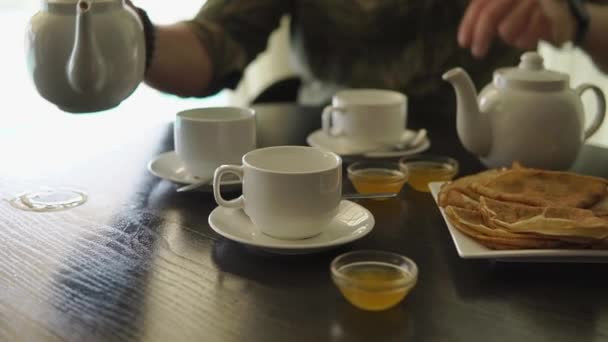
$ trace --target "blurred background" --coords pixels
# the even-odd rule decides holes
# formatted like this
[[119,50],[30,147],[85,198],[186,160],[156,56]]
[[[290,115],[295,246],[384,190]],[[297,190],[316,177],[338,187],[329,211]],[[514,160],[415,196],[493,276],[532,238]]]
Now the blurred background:
[[[38,96],[26,68],[24,53],[24,38],[25,28],[31,16],[38,11],[42,0],[0,0],[0,40],[3,49],[0,55],[0,88],[3,122],[0,126],[0,133],[19,122],[33,120],[41,124],[48,125],[59,124],[58,117],[70,116]],[[200,99],[196,98],[185,99],[161,93],[142,84],[131,97],[124,101],[118,109],[108,111],[106,115],[123,115],[125,120],[137,120],[143,117],[148,120],[171,121],[178,110],[200,106],[235,104],[246,105],[265,88],[276,81],[294,74],[293,68],[289,65],[288,48],[288,33],[289,17],[282,20],[280,27],[270,37],[268,50],[260,55],[247,70],[237,89],[233,91],[225,90],[214,96]],[[595,68],[585,54],[573,47],[557,49],[542,43],[539,50],[546,60],[546,67],[570,73],[572,87],[584,82],[599,84],[608,95],[608,78]],[[158,24],[166,24],[193,17],[205,0],[154,1],[150,0],[134,0],[135,4],[146,9],[152,21]],[[590,141],[596,144],[608,145],[608,124],[604,124],[600,130]],[[586,96],[585,103],[591,112],[594,106],[591,94]],[[25,99],[22,94],[34,94]]]

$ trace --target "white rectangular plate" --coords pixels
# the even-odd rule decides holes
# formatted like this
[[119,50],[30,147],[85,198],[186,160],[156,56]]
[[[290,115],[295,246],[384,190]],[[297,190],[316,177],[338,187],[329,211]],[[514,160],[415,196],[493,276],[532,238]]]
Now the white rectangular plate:
[[[443,208],[439,207],[441,213],[447,226],[458,253],[461,258],[468,259],[494,259],[499,261],[520,262],[567,262],[604,263],[608,262],[608,250],[594,250],[584,249],[580,250],[564,249],[533,249],[511,250],[492,250],[480,244],[471,238],[465,235],[451,225],[444,212]],[[431,182],[429,187],[436,203],[439,191],[444,182]]]

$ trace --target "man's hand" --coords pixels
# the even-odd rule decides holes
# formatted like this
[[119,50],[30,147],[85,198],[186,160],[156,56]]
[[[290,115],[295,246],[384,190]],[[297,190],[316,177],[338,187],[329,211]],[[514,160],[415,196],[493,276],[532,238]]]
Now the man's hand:
[[508,44],[521,49],[535,49],[540,40],[545,40],[555,45],[560,45],[572,39],[575,29],[575,22],[569,11],[567,0],[472,0],[467,9],[459,27],[458,42],[464,48],[470,48],[473,55],[479,58],[485,56],[491,45],[493,40],[498,36]]

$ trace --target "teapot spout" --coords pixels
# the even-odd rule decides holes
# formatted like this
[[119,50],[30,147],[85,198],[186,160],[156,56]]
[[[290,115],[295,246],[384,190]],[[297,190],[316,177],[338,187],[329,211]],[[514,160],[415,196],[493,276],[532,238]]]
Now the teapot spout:
[[491,142],[491,134],[489,121],[487,115],[480,110],[477,100],[477,92],[471,79],[467,73],[461,68],[455,68],[448,71],[443,75],[443,79],[451,83],[455,90],[457,102],[457,129],[458,135],[464,147],[469,151],[480,156],[485,156],[489,153]]
[[91,10],[91,1],[87,0],[80,0],[77,4],[77,11],[74,43],[66,70],[70,86],[76,91],[80,93],[87,94],[97,93],[103,88],[105,83],[106,67],[98,48],[93,27],[92,19],[93,13]]

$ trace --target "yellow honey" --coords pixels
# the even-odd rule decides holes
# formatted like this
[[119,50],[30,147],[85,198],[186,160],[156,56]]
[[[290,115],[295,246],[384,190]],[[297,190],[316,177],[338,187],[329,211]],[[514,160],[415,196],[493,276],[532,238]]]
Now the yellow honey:
[[412,281],[413,275],[402,268],[389,263],[377,262],[358,262],[342,266],[338,271],[349,281],[339,280],[335,280],[340,291],[347,300],[355,306],[365,310],[377,311],[387,309],[394,306],[403,300],[416,283]]
[[423,192],[429,192],[428,183],[442,181],[448,181],[453,179],[457,172],[457,168],[450,164],[430,161],[416,161],[412,162],[405,164],[409,174],[409,183],[415,190]]
[[349,178],[356,190],[360,193],[399,193],[407,179],[405,173],[401,171],[392,169],[376,168],[370,168],[366,169],[354,170],[349,173]]

